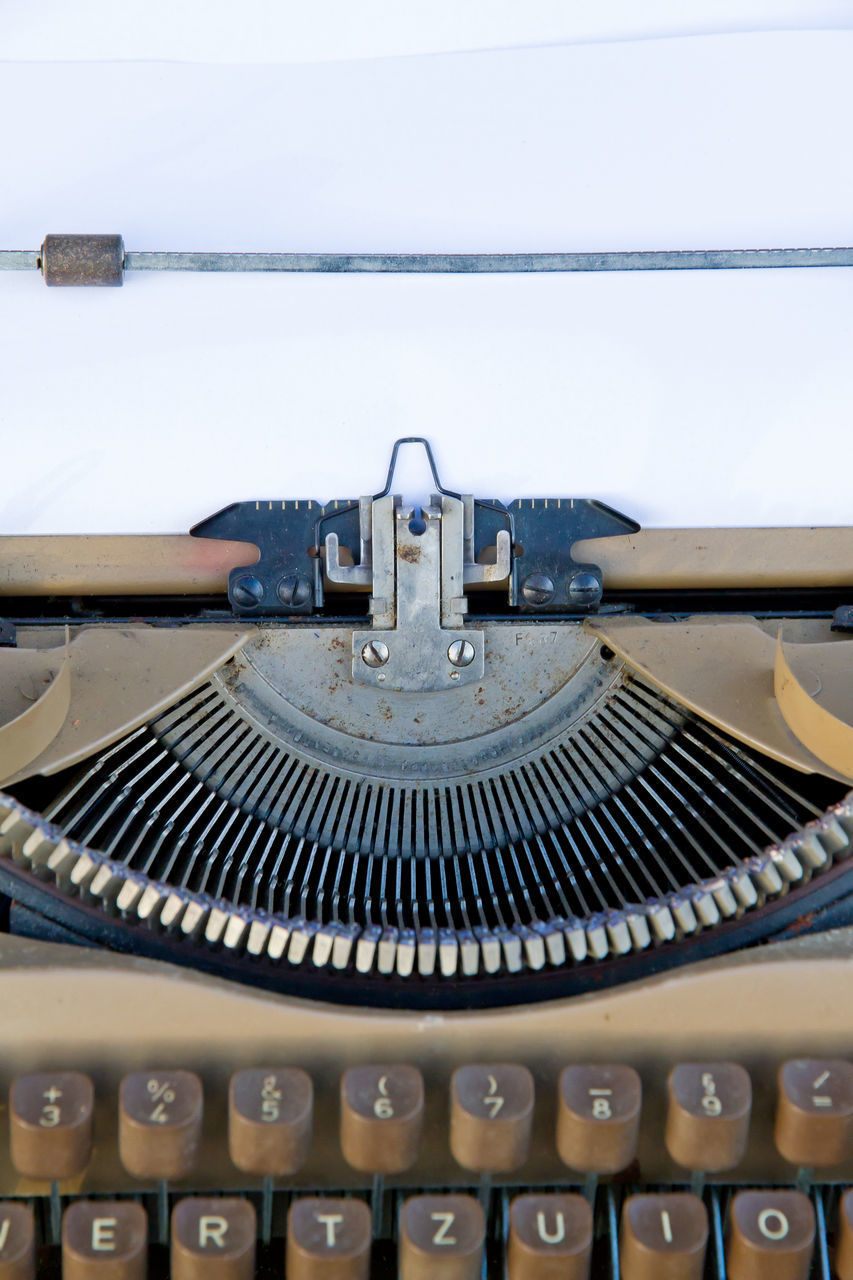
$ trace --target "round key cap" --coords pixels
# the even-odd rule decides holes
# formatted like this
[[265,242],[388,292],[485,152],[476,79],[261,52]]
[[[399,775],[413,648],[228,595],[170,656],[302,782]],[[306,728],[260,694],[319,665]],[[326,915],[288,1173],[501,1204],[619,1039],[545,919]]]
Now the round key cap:
[[35,1229],[33,1213],[29,1206],[19,1202],[0,1202],[0,1280],[35,1280]]
[[371,1216],[366,1204],[359,1199],[299,1198],[292,1202],[288,1216],[286,1255],[286,1280],[367,1280],[370,1268],[371,1232]]
[[147,1272],[147,1254],[148,1232],[146,1215],[142,1206],[132,1202],[76,1201],[65,1211],[62,1228],[62,1280],[145,1280]]
[[244,1172],[273,1177],[289,1176],[297,1172],[305,1162],[310,1147],[313,1116],[313,1085],[307,1073],[298,1068],[253,1068],[238,1072],[231,1078],[229,1094],[229,1150],[232,1163]]
[[32,1179],[58,1181],[81,1174],[89,1162],[92,1146],[93,1086],[89,1077],[78,1072],[46,1072],[20,1076],[13,1082],[10,1098],[10,1139],[12,1163],[17,1172]]
[[399,1271],[400,1280],[480,1280],[485,1236],[485,1222],[482,1208],[476,1199],[465,1194],[415,1196],[404,1203],[400,1218]]
[[798,1191],[774,1190],[770,1191],[744,1191],[735,1195],[730,1211],[729,1234],[726,1256],[728,1280],[808,1280],[814,1243],[815,1223],[813,1208],[807,1196]]
[[850,1155],[853,1136],[853,1064],[842,1060],[798,1059],[785,1062],[778,1072],[778,1096],[775,1130],[776,1146],[785,1159],[796,1165],[811,1167],[829,1167],[842,1162]]
[[409,1169],[418,1156],[422,1133],[424,1106],[424,1088],[421,1072],[412,1066],[397,1064],[385,1066],[364,1066],[352,1068],[345,1073],[341,1082],[341,1111],[340,1134],[342,1152],[347,1163],[356,1170],[377,1174],[397,1174]]
[[120,1090],[119,1121],[119,1148],[122,1164],[132,1176],[142,1179],[175,1179],[187,1176],[195,1167],[201,1135],[203,1096],[201,1082],[193,1072],[180,1070],[160,1072],[133,1073],[122,1080]]
[[637,1072],[629,1066],[617,1064],[569,1066],[562,1072],[559,1084],[557,1146],[561,1160],[572,1169],[585,1173],[610,1174],[620,1172],[629,1166],[636,1155],[643,1088]]
[[578,1194],[528,1194],[515,1197],[510,1206],[510,1228],[507,1249],[507,1280],[586,1280],[589,1274],[593,1227],[592,1212],[588,1200]]
[[669,1193],[665,1194],[643,1194],[630,1197],[623,1206],[620,1235],[621,1280],[702,1280],[708,1234],[707,1214],[702,1199],[690,1193]]
[[179,1201],[172,1213],[171,1264],[171,1280],[254,1280],[255,1260],[256,1216],[251,1202],[236,1198],[209,1198],[193,1197]]
[[[853,1190],[848,1190],[842,1198],[838,1209],[838,1229],[835,1262],[833,1274],[837,1276],[838,1280],[853,1280]],[[2,1207],[0,1207],[0,1223],[2,1223]]]
[[740,1065],[725,1062],[704,1064],[694,1063],[677,1065],[670,1074],[668,1082],[669,1101],[665,1135],[666,1146],[673,1159],[683,1167],[694,1171],[715,1172],[733,1169],[744,1156],[748,1137],[752,1094],[749,1075]]
[[524,1163],[529,1151],[534,1103],[534,1080],[528,1068],[515,1064],[481,1064],[461,1067],[454,1072],[451,1082],[451,1108],[450,1145],[454,1158],[462,1167],[475,1172],[501,1173],[514,1171]]

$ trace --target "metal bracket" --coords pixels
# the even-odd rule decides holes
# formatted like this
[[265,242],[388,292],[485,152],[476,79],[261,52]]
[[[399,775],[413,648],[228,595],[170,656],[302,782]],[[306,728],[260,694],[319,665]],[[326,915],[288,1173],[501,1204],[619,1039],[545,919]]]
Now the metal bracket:
[[[397,498],[382,498],[374,502],[372,629],[352,633],[352,676],[356,682],[395,690],[424,692],[465,685],[484,678],[484,632],[463,626],[467,603],[462,593],[462,500],[436,494],[418,522],[414,508],[403,506]],[[380,534],[376,525],[386,525]]]
[[635,533],[641,528],[635,521],[602,503],[591,499],[525,499],[511,503],[516,546],[513,567],[516,605],[524,613],[591,612],[598,608],[603,594],[603,575],[598,565],[576,561],[572,554],[573,544],[580,540]]
[[261,554],[255,563],[230,569],[228,581],[228,596],[233,611],[237,616],[256,617],[310,614],[315,606],[314,563],[310,551],[313,544],[315,524],[323,508],[314,500],[264,501],[234,503],[190,529],[191,536],[254,543]]

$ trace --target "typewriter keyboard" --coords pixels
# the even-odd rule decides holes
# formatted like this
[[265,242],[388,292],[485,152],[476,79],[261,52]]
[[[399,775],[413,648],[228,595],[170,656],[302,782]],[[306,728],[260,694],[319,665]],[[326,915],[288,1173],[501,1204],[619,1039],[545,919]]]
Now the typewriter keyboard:
[[238,1278],[468,1280],[853,1280],[853,1050],[849,995],[852,952],[809,940],[702,964],[578,1000],[454,1013],[350,1009],[254,992],[165,965],[5,937],[0,960],[0,1280],[234,1280]]
[[[427,1090],[421,1069],[411,1063],[363,1064],[343,1071],[338,1087],[336,1163],[371,1179],[368,1188],[319,1194],[300,1178],[311,1153],[315,1114],[314,1081],[303,1068],[270,1065],[238,1070],[230,1077],[221,1124],[235,1185],[219,1195],[192,1193],[203,1156],[206,1093],[200,1076],[187,1068],[129,1072],[118,1083],[114,1133],[124,1179],[121,1196],[85,1193],[96,1144],[96,1086],[86,1073],[72,1069],[18,1074],[9,1090],[9,1160],[18,1180],[16,1195],[0,1203],[0,1280],[29,1280],[59,1274],[71,1280],[137,1280],[169,1273],[176,1280],[248,1280],[256,1275],[285,1275],[292,1280],[368,1280],[368,1276],[398,1274],[405,1280],[469,1280],[505,1273],[509,1280],[618,1280],[702,1280],[707,1275],[734,1280],[853,1280],[853,1192],[835,1178],[853,1151],[853,1063],[836,1057],[785,1060],[777,1070],[772,1139],[790,1171],[787,1185],[744,1186],[737,1172],[749,1144],[753,1091],[750,1073],[734,1061],[674,1063],[666,1078],[663,1127],[657,1136],[679,1174],[667,1185],[645,1183],[637,1154],[644,1121],[643,1080],[625,1063],[569,1063],[552,1082],[537,1081],[525,1064],[489,1061],[460,1065],[446,1082],[443,1106],[448,1149],[458,1171],[457,1184],[425,1188],[416,1172],[423,1145]],[[525,1176],[536,1132],[538,1143],[549,1140],[564,1172],[545,1185],[529,1185]],[[550,1139],[534,1125],[541,1092],[555,1093]]]

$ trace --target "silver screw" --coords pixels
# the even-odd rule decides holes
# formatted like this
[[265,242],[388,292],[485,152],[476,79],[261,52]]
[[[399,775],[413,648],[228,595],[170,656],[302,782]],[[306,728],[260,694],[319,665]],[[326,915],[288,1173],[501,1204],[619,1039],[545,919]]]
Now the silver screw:
[[570,582],[568,592],[570,602],[579,606],[597,604],[601,598],[602,592],[602,582],[595,574],[585,571],[575,573]]
[[278,583],[277,592],[279,599],[284,606],[290,608],[297,608],[302,606],[309,600],[311,593],[311,586],[307,579],[298,575],[287,575]]
[[466,667],[474,660],[475,654],[475,650],[473,644],[467,640],[457,640],[451,643],[447,651],[447,655],[450,662],[456,667]]
[[383,642],[379,640],[370,640],[363,646],[361,654],[362,658],[366,665],[372,668],[377,668],[383,666],[389,660],[389,651],[387,645]]
[[535,573],[528,576],[522,584],[522,594],[526,603],[533,605],[543,605],[551,601],[555,591],[555,585],[553,581],[548,575],[541,573]]

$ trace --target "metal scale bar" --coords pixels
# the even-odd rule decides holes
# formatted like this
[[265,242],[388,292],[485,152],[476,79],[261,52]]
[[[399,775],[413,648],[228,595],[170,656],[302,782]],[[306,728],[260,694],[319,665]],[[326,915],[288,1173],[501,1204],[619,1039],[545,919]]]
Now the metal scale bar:
[[0,271],[41,271],[49,285],[121,285],[126,271],[323,273],[482,274],[664,270],[723,270],[751,268],[853,267],[853,247],[833,247],[695,250],[656,250],[597,252],[447,253],[343,253],[146,251],[126,250],[120,235],[49,235],[39,250],[0,250]]

